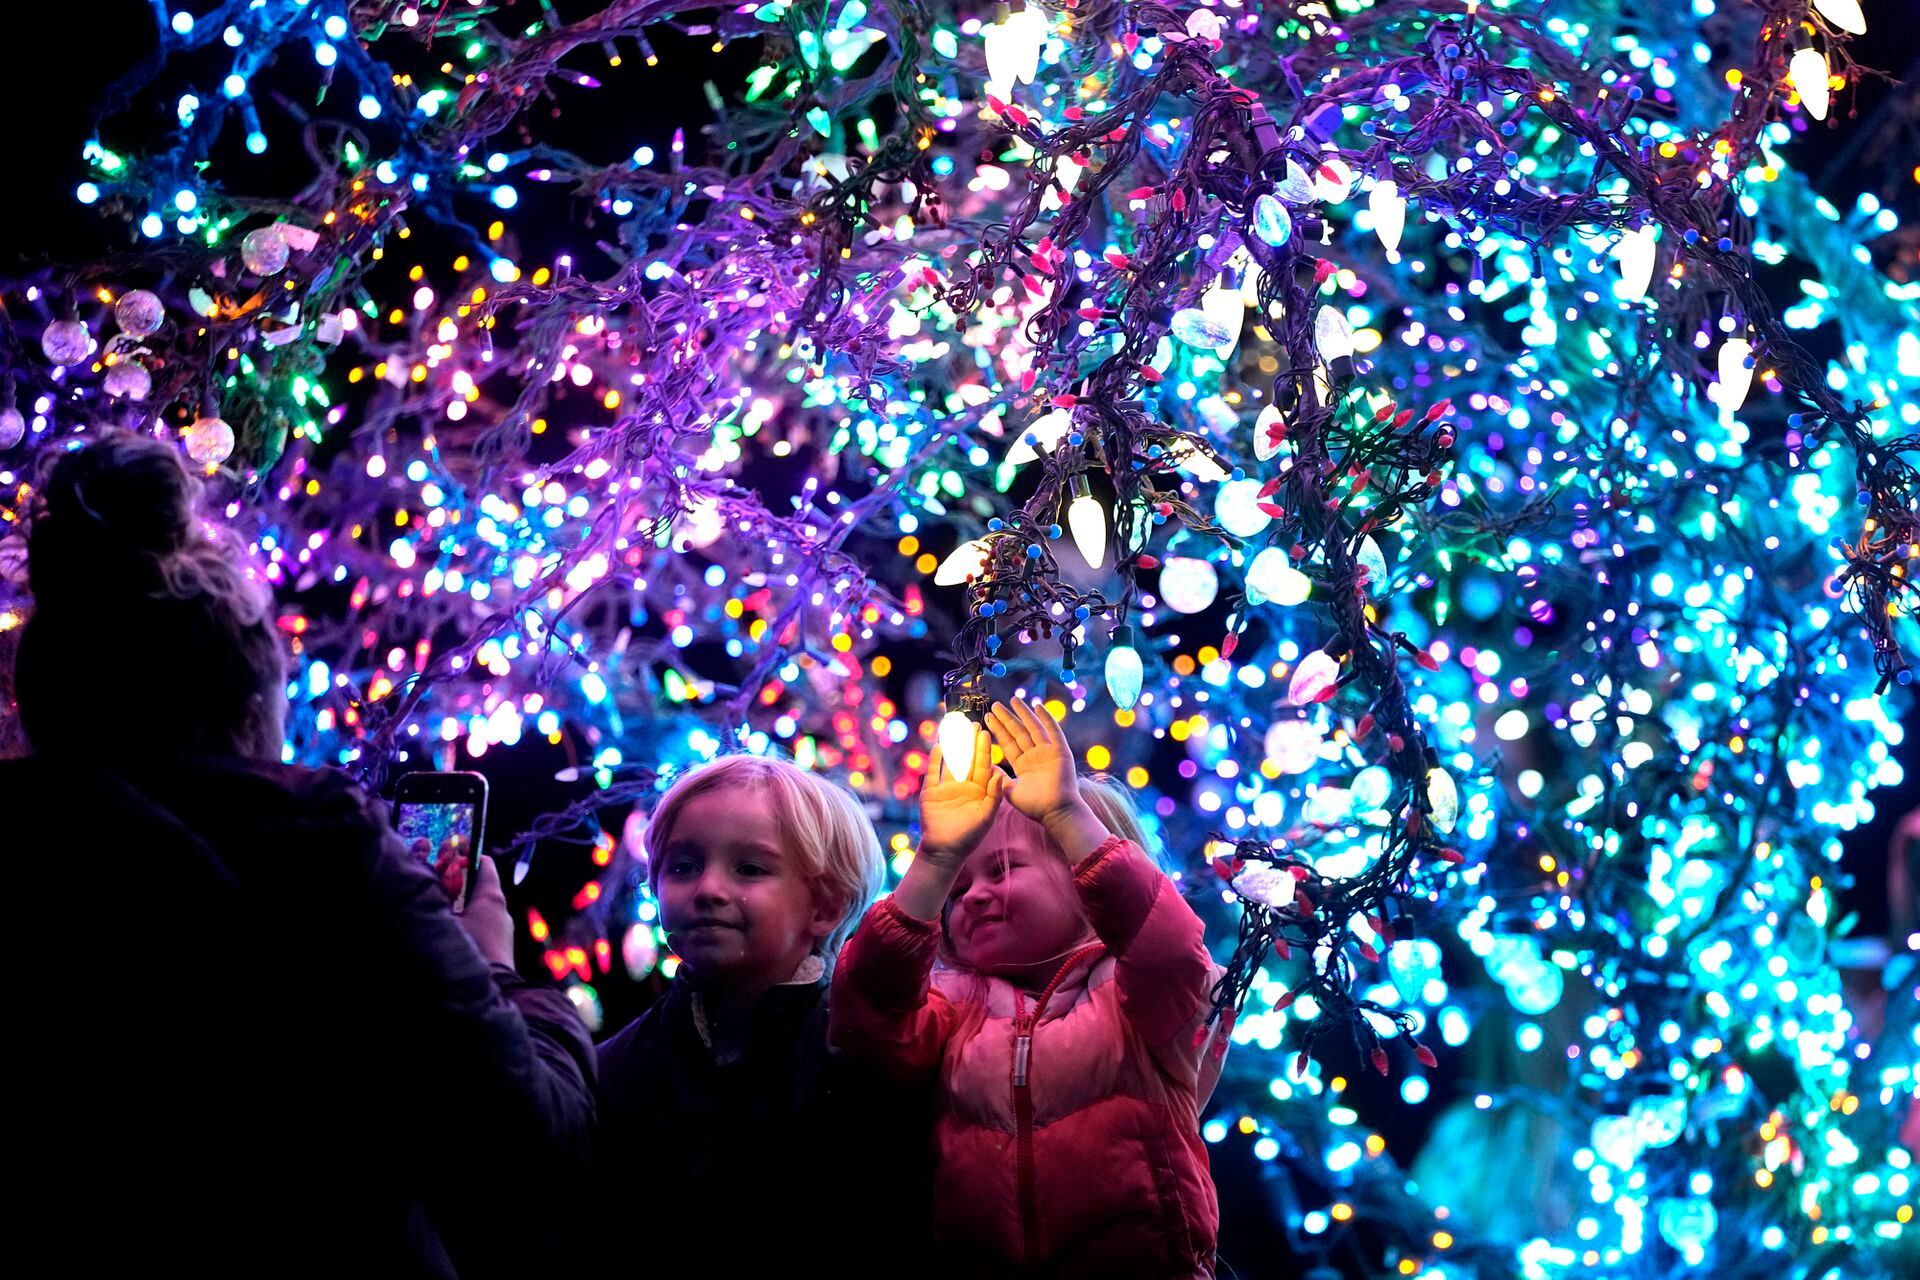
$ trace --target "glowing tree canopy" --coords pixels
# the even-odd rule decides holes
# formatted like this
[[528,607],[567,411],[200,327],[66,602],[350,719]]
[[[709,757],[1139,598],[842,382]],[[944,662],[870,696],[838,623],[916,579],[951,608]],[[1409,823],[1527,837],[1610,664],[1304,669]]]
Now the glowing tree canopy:
[[[113,424],[178,440],[269,568],[299,660],[291,757],[383,778],[457,746],[473,757],[535,737],[582,743],[596,792],[506,847],[519,856],[723,749],[784,750],[870,797],[904,867],[910,806],[936,736],[959,759],[987,700],[1021,688],[1049,698],[1087,758],[1136,787],[1191,890],[1227,922],[1217,1006],[1238,1047],[1213,1142],[1235,1125],[1278,1152],[1283,1104],[1313,1103],[1315,1159],[1340,1198],[1287,1224],[1309,1252],[1376,1219],[1383,1274],[1893,1276],[1914,1265],[1912,1158],[1894,1135],[1915,1088],[1912,1008],[1864,1042],[1826,954],[1841,832],[1872,816],[1871,790],[1899,781],[1920,534],[1920,287],[1888,279],[1871,249],[1899,223],[1869,195],[1842,214],[1795,170],[1859,81],[1848,43],[1882,15],[1851,0],[1215,0],[1187,5],[621,0],[564,17],[544,1],[227,0],[166,11],[157,54],[104,98],[80,202],[132,225],[132,251],[4,283],[13,407],[0,406],[0,516],[25,525],[36,458]],[[1451,1211],[1430,1178],[1423,1209],[1313,1053],[1404,1076],[1408,1101],[1472,1022],[1442,972],[1442,944],[1470,958],[1565,1072],[1557,1169],[1579,1206],[1509,1236]],[[595,968],[651,969],[665,940],[610,833],[570,923],[534,929],[590,1011]],[[680,104],[642,100],[659,45],[750,53],[745,82],[708,87],[714,125],[646,146],[628,132]],[[297,190],[241,195],[226,171],[292,148],[313,166]],[[116,151],[123,116],[161,103],[180,126],[161,150]],[[550,141],[556,105],[594,120],[592,155]],[[32,609],[14,580],[0,630]]]

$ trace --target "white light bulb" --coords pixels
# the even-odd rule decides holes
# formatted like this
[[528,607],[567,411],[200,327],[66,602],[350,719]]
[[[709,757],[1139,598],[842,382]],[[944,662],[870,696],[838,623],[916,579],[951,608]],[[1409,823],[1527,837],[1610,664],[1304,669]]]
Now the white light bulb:
[[1084,170],[1083,166],[1069,157],[1063,156],[1057,159],[1055,167],[1055,178],[1062,191],[1071,194]]
[[1358,772],[1349,786],[1354,810],[1364,814],[1373,812],[1385,807],[1392,791],[1392,775],[1385,767],[1371,764]]
[[1450,774],[1442,768],[1435,767],[1429,770],[1426,780],[1426,794],[1430,817],[1435,827],[1443,834],[1452,832],[1456,827],[1459,815],[1459,795],[1457,787]]
[[979,727],[964,711],[954,710],[946,713],[939,725],[937,735],[945,769],[957,780],[965,781],[970,773],[974,757],[976,735]]
[[1256,460],[1264,462],[1270,460],[1279,453],[1287,428],[1284,418],[1277,406],[1268,404],[1257,417],[1253,429],[1253,450]]
[[1369,195],[1369,205],[1376,233],[1389,254],[1396,252],[1405,226],[1407,201],[1400,193],[1395,182],[1390,179],[1374,185]]
[[1856,36],[1865,34],[1866,24],[1863,12],[1858,0],[1814,0],[1813,7],[1823,18],[1837,29]]
[[1284,719],[1273,722],[1264,740],[1264,753],[1278,771],[1285,774],[1300,774],[1312,768],[1318,763],[1320,751],[1324,742],[1324,733],[1312,721],[1303,719]]
[[1347,319],[1336,306],[1323,306],[1315,315],[1313,333],[1315,347],[1322,360],[1330,364],[1338,360],[1351,357],[1354,352],[1353,330]]
[[1223,346],[1216,348],[1215,354],[1223,358],[1232,352],[1237,345],[1244,325],[1245,305],[1240,290],[1227,283],[1224,277],[1202,295],[1199,309],[1212,321],[1229,335],[1229,341]]
[[1023,84],[1031,84],[1037,73],[1040,52],[1048,34],[1045,15],[1035,8],[1023,7],[987,29],[983,35],[990,87],[1009,89],[1015,80]]
[[1171,365],[1175,353],[1173,340],[1170,335],[1163,334],[1157,341],[1154,354],[1148,361],[1148,365],[1163,376]]
[[1084,475],[1074,477],[1072,488],[1074,496],[1068,508],[1067,521],[1077,549],[1090,567],[1100,568],[1105,561],[1107,538],[1107,523],[1103,506],[1089,491]]
[[1277,547],[1268,547],[1259,552],[1249,565],[1245,580],[1251,604],[1270,602],[1290,607],[1301,604],[1309,597],[1312,579],[1291,565],[1289,553]]
[[1285,204],[1298,207],[1309,203],[1315,198],[1313,177],[1291,157],[1286,159],[1283,178],[1276,187],[1274,194]]
[[1287,699],[1292,705],[1303,706],[1319,701],[1330,693],[1337,685],[1339,677],[1339,663],[1322,649],[1315,649],[1305,655],[1293,672],[1289,682]]
[[1217,596],[1218,578],[1214,565],[1205,560],[1186,557],[1170,557],[1164,561],[1160,577],[1160,594],[1169,608],[1184,614],[1198,613],[1209,607]]
[[236,442],[235,434],[229,424],[215,414],[198,418],[182,433],[187,453],[194,461],[204,466],[211,466],[225,461],[232,453]]
[[[1071,409],[1057,409],[1041,416],[1024,430],[1009,449],[1005,458],[1006,465],[1016,467],[1037,459],[1041,453],[1054,450],[1071,430],[1073,417]],[[1028,442],[1028,436],[1033,437],[1033,444]]]
[[1129,541],[1129,554],[1137,554],[1145,548],[1150,539],[1154,527],[1152,523],[1153,508],[1144,500],[1136,498],[1131,505],[1131,515]]
[[1613,251],[1621,272],[1621,279],[1618,291],[1620,297],[1628,301],[1637,301],[1644,297],[1651,282],[1657,254],[1656,231],[1650,227],[1633,229],[1625,232],[1615,244]]
[[1232,881],[1232,889],[1242,897],[1276,910],[1284,909],[1293,902],[1299,881],[1289,870],[1251,861]]
[[1261,533],[1272,521],[1272,517],[1260,508],[1262,481],[1249,478],[1221,485],[1215,496],[1215,517],[1220,526],[1236,538],[1249,539]]
[[1789,80],[1813,120],[1820,121],[1827,117],[1830,103],[1829,84],[1830,69],[1825,54],[1819,49],[1810,46],[1794,52],[1789,63]]
[[986,28],[982,35],[988,77],[987,94],[998,97],[1009,93],[1015,77],[1014,54],[1012,36],[1007,22],[1000,22]]
[[1732,338],[1723,343],[1718,355],[1718,380],[1717,399],[1722,418],[1729,421],[1742,406],[1748,396],[1753,378],[1753,370],[1748,363],[1752,350],[1751,342],[1743,338]]
[[1328,204],[1338,203],[1345,200],[1351,192],[1353,183],[1352,169],[1339,157],[1327,157],[1316,167],[1311,176],[1312,197]]
[[1388,571],[1383,553],[1377,542],[1369,535],[1362,539],[1355,553],[1356,564],[1368,572],[1365,587],[1370,594],[1378,594],[1387,587]]
[[1259,301],[1259,288],[1264,275],[1262,268],[1256,264],[1249,263],[1243,271],[1240,280],[1239,290],[1243,307],[1256,306]]
[[1175,446],[1176,466],[1197,480],[1207,483],[1226,481],[1231,474],[1210,451],[1197,443],[1189,441],[1185,446]]
[[985,539],[975,539],[961,544],[943,560],[936,570],[934,580],[935,584],[941,586],[961,585],[969,580],[984,575],[989,561],[989,548]]
[[1023,84],[1032,84],[1037,74],[1040,54],[1048,35],[1048,22],[1043,10],[1029,5],[1010,17],[1009,24],[1016,32],[1016,78]]

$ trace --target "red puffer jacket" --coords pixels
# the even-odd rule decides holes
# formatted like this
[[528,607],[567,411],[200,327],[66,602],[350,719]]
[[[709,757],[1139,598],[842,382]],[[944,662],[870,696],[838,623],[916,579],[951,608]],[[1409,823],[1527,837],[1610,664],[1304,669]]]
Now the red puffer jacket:
[[1219,1213],[1197,1117],[1219,1074],[1213,1040],[1197,1045],[1212,974],[1201,923],[1170,881],[1133,845],[1114,837],[1081,863],[1073,875],[1099,940],[1071,955],[1037,997],[1001,979],[958,970],[933,971],[939,925],[910,918],[888,898],[875,904],[841,954],[832,982],[831,1033],[834,1044],[909,1078],[939,1071],[935,1153],[934,1231],[938,1266],[959,1275],[1041,1274],[1060,1277],[1212,1277]]

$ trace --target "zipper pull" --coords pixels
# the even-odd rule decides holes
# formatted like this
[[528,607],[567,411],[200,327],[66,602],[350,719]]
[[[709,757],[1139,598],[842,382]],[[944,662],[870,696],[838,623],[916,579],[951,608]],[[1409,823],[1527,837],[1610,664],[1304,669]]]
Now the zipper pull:
[[1017,1087],[1027,1086],[1031,1038],[1031,1034],[1023,1031],[1017,1036],[1014,1055],[1013,1084]]

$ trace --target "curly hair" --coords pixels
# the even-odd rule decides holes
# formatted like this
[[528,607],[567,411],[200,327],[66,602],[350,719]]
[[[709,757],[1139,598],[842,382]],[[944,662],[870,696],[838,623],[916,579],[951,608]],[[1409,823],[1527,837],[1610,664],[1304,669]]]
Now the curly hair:
[[56,457],[40,482],[28,540],[28,580],[35,608],[19,640],[14,683],[21,723],[35,751],[43,755],[98,753],[105,747],[278,757],[288,651],[272,619],[272,594],[235,539],[196,514],[201,487],[173,447],[151,437],[115,431]]

